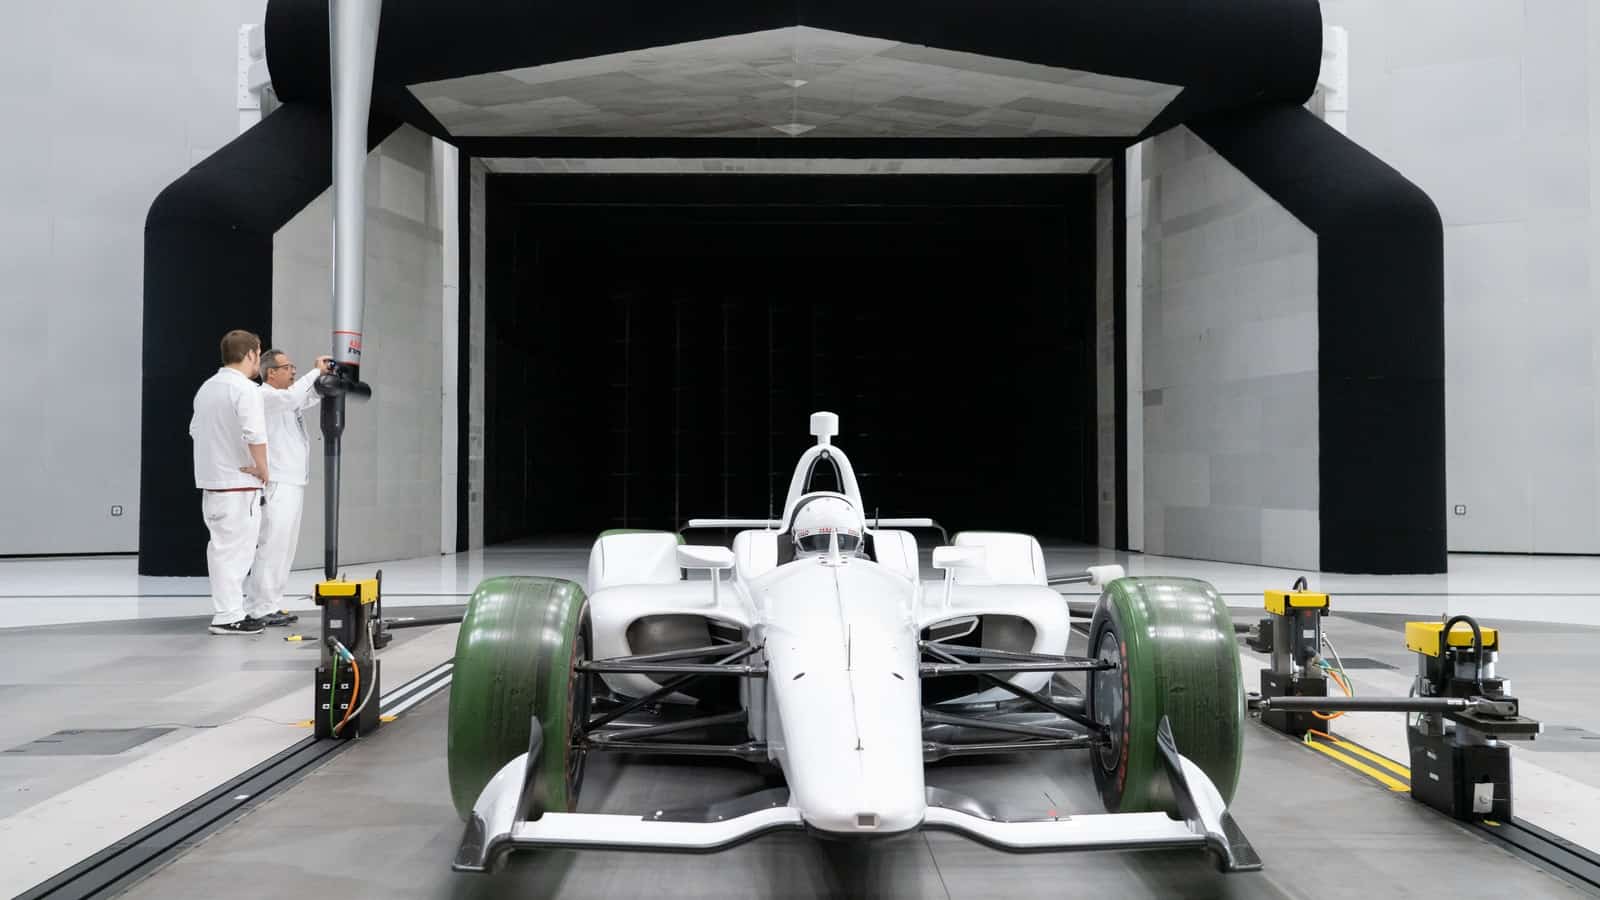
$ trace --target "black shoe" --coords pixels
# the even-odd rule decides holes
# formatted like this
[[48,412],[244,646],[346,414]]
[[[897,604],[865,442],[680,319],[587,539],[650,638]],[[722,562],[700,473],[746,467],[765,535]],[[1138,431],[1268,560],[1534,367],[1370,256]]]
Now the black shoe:
[[297,621],[299,616],[280,611],[269,613],[259,620],[264,626],[271,627],[285,627]]
[[261,620],[247,617],[241,621],[222,625],[212,624],[209,628],[210,633],[214,635],[253,635],[262,633],[264,629]]

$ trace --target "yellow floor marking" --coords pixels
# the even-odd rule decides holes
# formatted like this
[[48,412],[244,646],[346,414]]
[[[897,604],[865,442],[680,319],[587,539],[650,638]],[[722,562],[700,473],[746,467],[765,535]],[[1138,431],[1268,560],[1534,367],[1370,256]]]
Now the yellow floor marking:
[[1353,769],[1369,776],[1388,787],[1392,791],[1400,792],[1409,791],[1409,784],[1393,777],[1385,772],[1338,751],[1328,744],[1308,740],[1305,745]]
[[1409,780],[1411,776],[1409,768],[1396,761],[1368,749],[1360,745],[1332,735],[1333,743],[1340,749],[1355,753],[1383,767],[1396,775]]

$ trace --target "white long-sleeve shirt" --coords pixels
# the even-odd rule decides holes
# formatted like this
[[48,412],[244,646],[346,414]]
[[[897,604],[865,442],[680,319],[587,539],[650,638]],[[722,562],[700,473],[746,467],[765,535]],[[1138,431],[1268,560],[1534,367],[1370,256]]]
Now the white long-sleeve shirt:
[[284,390],[265,384],[259,386],[265,412],[270,474],[274,483],[303,486],[309,481],[309,439],[302,412],[321,402],[314,389],[314,383],[320,372],[314,368]]
[[215,490],[261,487],[261,481],[239,469],[255,464],[247,446],[267,442],[267,431],[261,395],[256,384],[237,370],[223,367],[201,385],[195,396],[189,432],[192,439],[195,483],[197,488]]

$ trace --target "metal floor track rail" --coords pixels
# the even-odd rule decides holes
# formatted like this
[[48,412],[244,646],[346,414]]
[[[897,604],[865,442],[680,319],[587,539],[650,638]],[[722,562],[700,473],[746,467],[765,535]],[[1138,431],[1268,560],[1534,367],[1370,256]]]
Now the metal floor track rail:
[[[74,900],[102,896],[125,889],[242,815],[245,811],[293,784],[295,780],[358,741],[306,737],[278,754],[23,893],[15,900]],[[452,666],[447,661],[380,697],[381,711],[386,715],[397,715],[449,685]]]
[[[1510,821],[1485,821],[1462,824],[1504,848],[1512,855],[1600,898],[1600,854],[1520,818],[1513,817]],[[1403,764],[1346,738],[1331,733],[1311,732],[1328,740],[1311,741],[1309,733],[1301,743],[1352,770],[1363,774],[1394,792],[1409,792],[1412,771]],[[1443,813],[1438,814],[1455,822]]]
[[217,826],[234,817],[274,789],[348,746],[351,742],[307,737],[279,754],[68,869],[21,895],[18,900],[86,898],[97,896],[137,878],[187,849]]
[[1477,829],[1511,850],[1514,854],[1553,870],[1570,883],[1586,888],[1592,893],[1600,896],[1600,855],[1517,817],[1510,821],[1492,825],[1485,823],[1477,824]]

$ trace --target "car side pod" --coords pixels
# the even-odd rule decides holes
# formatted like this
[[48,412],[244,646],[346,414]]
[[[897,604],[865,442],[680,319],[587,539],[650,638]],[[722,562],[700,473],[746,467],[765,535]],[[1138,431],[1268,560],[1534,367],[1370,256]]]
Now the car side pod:
[[[529,821],[531,774],[537,770],[542,730],[535,721],[529,752],[507,763],[486,785],[470,817],[453,865],[456,872],[491,872],[510,850],[540,848],[625,850],[702,853],[719,851],[775,831],[805,829],[800,809],[787,805],[784,791],[762,792],[699,815],[657,812],[650,816],[550,812]],[[1158,745],[1180,820],[1161,812],[1079,815],[1030,820],[1002,820],[987,813],[980,805],[932,787],[922,829],[954,832],[997,849],[1013,852],[1058,852],[1103,850],[1208,849],[1223,872],[1257,871],[1262,861],[1233,820],[1216,788],[1199,767],[1178,753],[1169,722],[1163,717],[1157,732]]]

